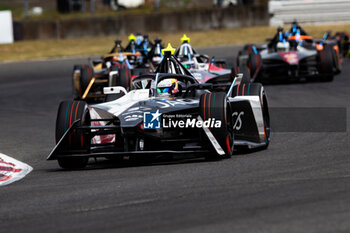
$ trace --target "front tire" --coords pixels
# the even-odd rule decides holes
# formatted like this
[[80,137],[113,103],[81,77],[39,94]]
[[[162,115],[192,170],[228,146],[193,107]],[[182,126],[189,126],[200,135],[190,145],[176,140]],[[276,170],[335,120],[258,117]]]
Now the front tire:
[[259,96],[259,98],[261,106],[263,118],[264,141],[265,145],[261,149],[266,149],[269,145],[271,137],[270,120],[269,110],[267,96],[264,89],[262,84],[258,83],[248,83],[250,84],[245,83],[236,86],[233,90],[234,95],[231,97],[240,96]]
[[220,145],[223,150],[225,151],[225,155],[219,155],[215,152],[208,156],[209,159],[217,159],[228,158],[232,155],[234,147],[234,141],[233,143],[234,138],[232,126],[231,111],[230,106],[225,93],[219,92],[215,93],[207,93],[202,95],[200,99],[200,115],[204,121],[209,119],[213,119],[221,121],[221,128],[209,128],[209,129]]
[[[71,126],[75,121],[80,120],[77,126],[90,125],[90,116],[87,103],[83,101],[64,101],[60,103],[60,104],[57,116],[56,125],[56,143],[58,143],[61,139],[65,133]],[[79,130],[74,130],[72,134],[67,137],[61,142],[61,146],[62,150],[68,152],[72,150],[84,150],[89,147],[90,139],[85,135],[83,131]],[[67,169],[77,169],[85,167],[87,165],[88,159],[87,157],[68,157],[64,158],[59,158],[58,163],[62,168]]]

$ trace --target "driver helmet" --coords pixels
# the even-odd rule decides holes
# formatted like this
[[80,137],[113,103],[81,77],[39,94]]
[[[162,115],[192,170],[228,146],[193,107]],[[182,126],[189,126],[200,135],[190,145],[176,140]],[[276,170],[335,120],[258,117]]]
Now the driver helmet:
[[144,39],[143,35],[139,32],[136,34],[135,42],[136,40],[136,43],[138,46],[142,44],[140,43],[142,43]]
[[194,67],[194,62],[192,61],[187,60],[183,59],[179,59],[181,60],[181,64],[187,69],[190,69]]
[[157,87],[157,91],[160,96],[175,96],[179,91],[179,85],[177,79],[171,78],[173,79],[167,79],[163,80],[159,83]]
[[277,51],[281,51],[285,52],[289,51],[290,45],[289,47],[289,43],[285,42],[278,42],[277,45]]

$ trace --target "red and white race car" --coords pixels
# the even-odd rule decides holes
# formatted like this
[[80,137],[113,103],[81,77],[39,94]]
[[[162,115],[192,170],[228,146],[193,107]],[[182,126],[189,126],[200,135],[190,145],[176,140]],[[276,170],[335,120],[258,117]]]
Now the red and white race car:
[[239,66],[233,69],[229,69],[228,65],[224,59],[216,59],[213,57],[210,58],[208,55],[200,54],[190,45],[190,38],[185,35],[181,38],[182,45],[175,51],[175,57],[180,61],[182,65],[190,71],[192,75],[196,78],[199,83],[204,83],[213,78],[223,75],[230,75],[236,73],[244,73],[243,83],[250,83],[250,74],[247,66]]

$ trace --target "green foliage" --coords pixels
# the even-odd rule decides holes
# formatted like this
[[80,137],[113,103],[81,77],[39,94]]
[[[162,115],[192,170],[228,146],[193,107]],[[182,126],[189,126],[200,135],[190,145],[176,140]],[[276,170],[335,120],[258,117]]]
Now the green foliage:
[[3,5],[0,5],[0,11],[7,10],[11,10],[11,7]]

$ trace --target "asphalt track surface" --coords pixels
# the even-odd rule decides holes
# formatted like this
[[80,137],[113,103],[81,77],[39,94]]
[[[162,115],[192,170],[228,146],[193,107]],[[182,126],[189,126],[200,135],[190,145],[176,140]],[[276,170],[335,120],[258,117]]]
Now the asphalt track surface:
[[[25,179],[0,188],[0,232],[183,232],[308,232],[350,232],[350,138],[347,132],[328,133],[324,132],[273,132],[270,147],[264,151],[236,155],[229,159],[213,162],[198,160],[175,160],[140,163],[111,164],[99,160],[96,164],[92,159],[87,169],[76,171],[62,171],[55,161],[46,161],[46,157],[54,145],[54,132],[57,108],[61,100],[70,99],[71,89],[71,71],[74,63],[85,63],[86,59],[62,59],[56,60],[0,64],[0,151],[31,165],[34,169]],[[270,107],[350,107],[350,60],[344,63],[343,73],[331,83],[316,82],[266,86]],[[206,53],[220,57],[229,57],[237,53],[237,47],[220,47],[201,50]],[[292,123],[294,119],[276,119],[284,123]]]

